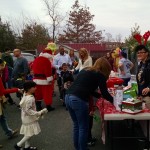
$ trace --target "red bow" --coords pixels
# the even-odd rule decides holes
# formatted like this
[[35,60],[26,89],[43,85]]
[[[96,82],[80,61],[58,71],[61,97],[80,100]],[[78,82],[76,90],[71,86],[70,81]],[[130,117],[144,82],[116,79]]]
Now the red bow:
[[144,33],[146,34],[143,35],[144,40],[145,38],[144,44],[145,46],[150,35],[150,31],[148,31]]
[[139,44],[142,44],[142,37],[144,39],[144,44],[145,46],[150,35],[150,31],[146,31],[148,32],[144,32],[146,33],[142,36],[140,34],[136,34],[133,36],[137,41]]

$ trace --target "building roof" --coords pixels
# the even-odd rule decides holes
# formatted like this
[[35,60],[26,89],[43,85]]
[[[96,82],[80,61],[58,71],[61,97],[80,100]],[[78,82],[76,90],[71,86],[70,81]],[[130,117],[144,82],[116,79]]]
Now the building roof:
[[106,51],[106,44],[104,43],[99,44],[89,43],[67,43],[62,45],[65,45],[73,49],[78,50],[81,48],[85,48],[89,51],[91,52],[92,51]]
[[[109,51],[116,48],[116,46],[117,48],[119,44],[123,44],[122,43],[114,42],[105,42],[97,44],[93,43],[67,43],[57,44],[57,48],[61,45],[68,49],[73,49],[78,51],[80,48],[85,48],[90,52],[104,52]],[[39,45],[37,48],[37,52],[38,54],[43,51],[44,48],[45,50],[46,45]]]

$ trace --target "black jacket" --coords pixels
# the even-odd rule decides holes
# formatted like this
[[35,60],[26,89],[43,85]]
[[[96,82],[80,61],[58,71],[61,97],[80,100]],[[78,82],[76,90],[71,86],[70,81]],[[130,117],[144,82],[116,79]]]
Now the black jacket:
[[[100,98],[101,96],[111,102],[113,102],[113,98],[109,93],[107,89],[106,80],[105,76],[102,73],[94,71],[88,70],[84,70],[84,69],[80,71],[77,78],[76,79],[70,87],[67,92],[67,94],[71,94],[76,96],[82,99],[83,100],[88,102],[91,95],[97,98]],[[99,87],[101,94],[95,92],[98,88]]]
[[[136,78],[137,76],[138,90],[139,90],[138,93],[139,96],[142,96],[142,90],[145,88],[149,87],[150,89],[150,58],[148,59],[147,59],[145,63],[141,62],[138,67],[137,75]],[[144,96],[150,96],[150,92],[146,95]]]

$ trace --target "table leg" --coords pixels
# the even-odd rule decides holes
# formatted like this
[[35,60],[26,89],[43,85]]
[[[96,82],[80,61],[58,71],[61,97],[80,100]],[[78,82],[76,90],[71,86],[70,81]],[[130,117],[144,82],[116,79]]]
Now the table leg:
[[150,147],[149,142],[149,120],[147,120],[147,149],[149,150],[149,145]]
[[113,121],[110,121],[110,134],[111,146],[111,150],[115,149],[114,148],[114,141],[113,137],[114,139],[113,126]]
[[110,137],[110,127],[109,123],[110,125],[109,121],[106,122],[107,132],[107,137]]

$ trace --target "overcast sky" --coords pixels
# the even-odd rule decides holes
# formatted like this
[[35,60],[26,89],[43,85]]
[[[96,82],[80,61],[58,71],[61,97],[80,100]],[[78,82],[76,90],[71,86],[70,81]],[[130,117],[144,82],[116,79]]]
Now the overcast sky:
[[[95,15],[93,22],[96,26],[98,30],[105,30],[104,34],[106,33],[110,33],[113,35],[114,39],[116,35],[120,34],[122,35],[122,39],[129,36],[131,32],[131,28],[135,26],[135,22],[136,23],[140,26],[141,32],[143,35],[146,31],[150,30],[150,0],[79,0],[79,3],[83,5],[87,5],[90,9],[91,14]],[[44,4],[41,0],[0,0],[0,16],[1,16],[3,20],[8,20],[11,18],[20,18],[20,17],[22,13],[27,16],[31,16],[31,18],[39,18],[40,22],[45,24],[48,23],[48,18],[46,15]],[[75,0],[60,0],[61,2],[59,6],[59,11],[63,14],[64,14],[70,10],[71,10],[71,6],[73,5]]]

